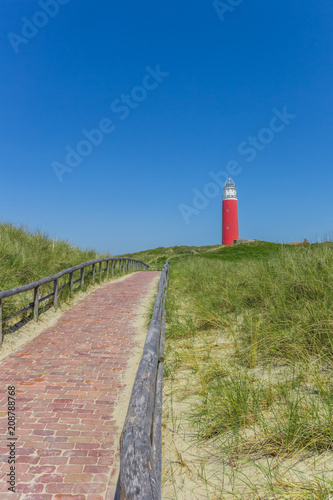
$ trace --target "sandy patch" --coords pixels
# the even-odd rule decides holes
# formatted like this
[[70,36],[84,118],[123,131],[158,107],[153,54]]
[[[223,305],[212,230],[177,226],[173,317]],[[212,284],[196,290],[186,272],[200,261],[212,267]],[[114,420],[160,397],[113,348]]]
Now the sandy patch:
[[[258,449],[257,453],[248,454],[244,451],[237,456],[232,447],[229,448],[230,457],[226,451],[227,431],[215,440],[199,441],[196,435],[196,430],[190,418],[193,409],[200,399],[197,388],[204,384],[210,364],[215,362],[227,373],[235,370],[232,358],[233,352],[231,338],[225,333],[211,331],[202,337],[198,334],[196,338],[172,340],[172,349],[167,350],[166,369],[168,376],[164,378],[164,394],[162,427],[163,449],[162,500],[235,500],[271,500],[275,499],[312,500],[321,498],[329,500],[333,498],[319,493],[319,478],[325,478],[329,492],[333,478],[333,454],[330,450],[320,453],[299,451],[290,455],[266,456]],[[248,375],[263,382],[269,379],[274,383],[285,382],[292,379],[290,366],[276,365],[266,369],[261,366],[247,371]],[[244,428],[241,435],[246,437],[246,431],[253,432],[253,428],[249,429]],[[313,492],[313,496],[303,496],[303,491]],[[251,443],[255,444],[256,435]],[[232,439],[232,430],[228,438]],[[177,365],[171,364],[177,360]]]

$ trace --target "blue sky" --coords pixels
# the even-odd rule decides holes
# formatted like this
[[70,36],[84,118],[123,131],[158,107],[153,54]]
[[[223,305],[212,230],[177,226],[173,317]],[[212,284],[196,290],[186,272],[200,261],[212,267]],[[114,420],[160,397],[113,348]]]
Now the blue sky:
[[161,246],[217,244],[221,242],[221,187],[212,184],[211,171],[216,175],[232,165],[239,196],[240,237],[282,242],[323,239],[332,232],[333,186],[332,109],[333,85],[333,37],[332,30],[333,4],[327,0],[221,0],[215,4],[211,1],[127,2],[100,0],[0,0],[1,59],[0,102],[1,219],[44,231],[55,237],[68,240],[77,245],[117,254]]

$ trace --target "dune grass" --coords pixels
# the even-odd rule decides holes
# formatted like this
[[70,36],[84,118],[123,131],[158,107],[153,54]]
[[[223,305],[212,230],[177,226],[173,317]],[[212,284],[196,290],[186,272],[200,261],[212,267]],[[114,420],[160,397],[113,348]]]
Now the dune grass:
[[[0,227],[0,290],[5,290],[28,284],[56,273],[62,270],[87,261],[100,257],[94,250],[82,250],[65,241],[59,241],[39,232],[32,233],[22,227],[16,227],[8,223],[2,223]],[[3,300],[3,317],[9,316],[27,306],[32,299],[32,292],[26,292]],[[40,296],[53,292],[53,287],[51,283],[41,287]],[[66,298],[69,290],[65,289],[61,293],[60,298]],[[67,277],[59,281],[59,287],[64,284]],[[73,278],[77,279],[78,275]]]
[[[160,267],[167,260],[171,262],[167,309],[167,332],[165,372],[165,408],[164,433],[169,426],[174,437],[183,431],[184,452],[177,449],[176,458],[164,467],[164,483],[171,482],[171,498],[182,498],[188,475],[195,484],[195,498],[223,499],[236,498],[318,500],[327,500],[333,496],[333,289],[333,243],[293,246],[256,242],[248,245],[162,248],[126,255]],[[77,264],[99,257],[94,251],[82,251],[66,242],[56,241],[40,233],[33,233],[3,223],[0,227],[0,289],[4,290],[32,282]],[[26,306],[32,298],[28,293],[3,301],[4,317]],[[196,455],[186,452],[194,443],[196,447]],[[40,294],[53,292],[49,284]]]
[[205,254],[205,256],[221,248],[221,245],[215,245],[211,246],[201,246],[203,247],[187,246],[159,247],[155,249],[147,250],[134,253],[125,254],[124,257],[128,257],[141,260],[148,264],[152,266],[163,266],[167,260],[173,262],[185,259],[190,256],[201,254]]
[[244,258],[244,262],[237,262],[221,260],[191,259],[184,260],[176,270],[181,273],[186,295],[191,296],[197,324],[201,328],[231,328],[235,333],[235,342],[244,362],[254,363],[253,357],[268,358],[277,357],[287,359],[317,354],[331,358],[333,354],[332,342],[333,310],[333,244],[329,243],[295,248],[283,246],[273,255],[267,258],[257,259]]
[[[329,472],[318,475],[317,465],[324,456],[333,471],[333,279],[333,243],[327,243],[289,247],[291,246],[259,243],[218,249],[172,261],[167,306],[167,327],[166,391],[172,384],[174,401],[177,384],[179,391],[178,398],[186,408],[178,418],[188,425],[189,432],[203,448],[213,450],[210,457],[201,458],[207,462],[211,460],[220,462],[220,474],[216,474],[214,494],[206,498],[298,498],[329,499],[333,493],[333,475]],[[220,479],[230,469],[239,479],[228,480],[222,488]],[[253,480],[254,468],[261,469],[260,480]],[[264,467],[261,460],[267,460],[269,465]]]

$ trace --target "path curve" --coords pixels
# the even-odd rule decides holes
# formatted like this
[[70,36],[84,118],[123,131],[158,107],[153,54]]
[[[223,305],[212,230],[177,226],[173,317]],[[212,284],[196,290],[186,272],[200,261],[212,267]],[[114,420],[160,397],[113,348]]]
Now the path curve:
[[[124,280],[107,284],[94,291],[62,315],[55,325],[49,328],[0,363],[1,392],[0,397],[0,430],[2,439],[0,445],[0,497],[5,500],[47,500],[51,499],[102,500],[112,500],[118,469],[118,445],[121,426],[119,419],[124,419],[130,391],[142,351],[144,339],[141,332],[140,345],[138,349],[139,331],[138,321],[143,312],[143,303],[153,294],[160,272],[140,272],[131,275]],[[16,386],[16,470],[16,493],[8,492],[8,464],[7,393],[7,386]],[[125,405],[118,402],[126,396]],[[127,380],[130,371],[131,381]]]

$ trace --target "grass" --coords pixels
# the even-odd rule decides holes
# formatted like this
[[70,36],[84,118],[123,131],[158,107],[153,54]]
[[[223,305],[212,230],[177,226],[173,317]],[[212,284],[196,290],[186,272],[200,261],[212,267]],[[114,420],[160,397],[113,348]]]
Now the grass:
[[[190,444],[196,442],[199,450],[197,460],[204,461],[214,478],[207,494],[201,498],[328,498],[333,494],[333,475],[327,471],[323,473],[323,459],[333,469],[333,336],[332,332],[333,312],[333,244],[329,242],[311,245],[291,246],[257,242],[253,244],[225,248],[215,247],[174,257],[171,261],[170,280],[167,305],[167,347],[165,392],[173,394],[173,420],[177,414],[177,404],[182,411],[176,418],[182,422]],[[219,472],[213,475],[214,464],[219,463]],[[168,414],[170,403],[170,397],[165,407]],[[221,475],[226,481],[221,485]],[[207,488],[207,479],[202,479]]]
[[184,292],[191,297],[197,325],[201,328],[228,328],[232,326],[237,333],[237,349],[242,355],[244,362],[249,361],[256,352],[262,358],[281,357],[289,359],[315,354],[333,356],[332,342],[333,306],[333,283],[331,279],[333,268],[333,245],[329,243],[294,249],[283,246],[272,255],[268,254],[262,258],[245,257],[242,261],[211,260],[208,265],[204,258],[193,258],[181,262],[182,281],[185,287]]
[[[6,290],[27,284],[57,273],[62,270],[73,266],[102,256],[91,250],[82,250],[64,241],[55,240],[39,232],[32,233],[21,227],[17,227],[4,222],[0,227],[0,290]],[[3,317],[7,317],[25,307],[32,301],[32,292],[27,292],[3,300]],[[52,284],[41,286],[40,297],[54,291]],[[60,299],[67,298],[69,290],[65,289],[60,293]],[[68,276],[59,281],[59,287],[68,280]],[[74,279],[78,278],[80,274],[76,273]]]
[[[191,498],[228,499],[303,499],[326,500],[333,496],[333,339],[332,331],[333,311],[333,244],[329,242],[320,244],[293,246],[262,242],[256,242],[247,245],[161,248],[126,255],[160,267],[167,260],[171,262],[167,307],[167,332],[165,372],[164,440],[171,434],[174,452],[167,455],[164,471],[164,486],[165,498],[184,498],[187,490],[193,491]],[[94,251],[83,251],[65,242],[56,241],[40,233],[30,233],[24,229],[3,223],[0,227],[0,283],[3,290],[32,282],[79,263],[99,257]],[[25,306],[33,298],[27,293],[4,301],[4,317]],[[54,291],[45,286],[40,295]]]
[[141,260],[148,264],[152,266],[163,266],[167,260],[174,262],[180,260],[186,259],[187,257],[201,253],[206,255],[211,252],[216,251],[221,248],[218,244],[214,246],[204,246],[202,247],[188,246],[160,247],[153,249],[129,254],[125,254],[124,257],[129,257]]

